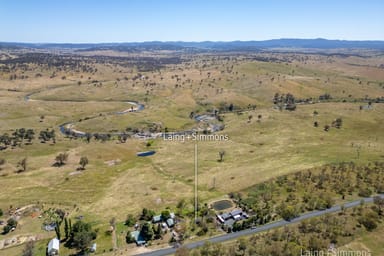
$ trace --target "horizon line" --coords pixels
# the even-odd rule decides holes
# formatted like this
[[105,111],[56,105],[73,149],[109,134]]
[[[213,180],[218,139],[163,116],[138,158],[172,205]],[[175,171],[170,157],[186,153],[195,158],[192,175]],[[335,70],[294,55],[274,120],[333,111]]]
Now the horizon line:
[[383,42],[384,44],[384,39],[368,39],[364,40],[346,39],[332,39],[319,37],[317,38],[296,38],[292,37],[290,38],[277,38],[258,40],[253,39],[249,40],[208,40],[196,41],[190,40],[192,41],[186,40],[158,40],[136,41],[119,41],[97,42],[47,42],[49,41],[43,42],[17,41],[0,41],[0,43],[31,44],[41,45],[48,44],[116,44],[137,43],[194,43],[204,43],[208,42],[215,43],[220,43],[243,42],[263,42],[277,40],[323,40],[330,41],[353,42]]

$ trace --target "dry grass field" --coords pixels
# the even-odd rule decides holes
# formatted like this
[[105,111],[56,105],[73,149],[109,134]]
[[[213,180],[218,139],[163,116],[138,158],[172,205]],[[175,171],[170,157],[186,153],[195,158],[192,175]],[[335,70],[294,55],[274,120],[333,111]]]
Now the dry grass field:
[[[29,76],[24,79],[10,80],[8,72],[0,71],[0,134],[11,133],[18,128],[31,128],[36,130],[55,129],[57,142],[39,143],[38,134],[32,144],[0,151],[0,158],[6,160],[0,171],[0,208],[5,212],[10,206],[21,207],[31,204],[52,205],[67,208],[71,216],[84,215],[86,219],[93,220],[103,233],[108,227],[108,221],[113,217],[122,222],[128,213],[137,215],[144,206],[159,212],[166,207],[174,208],[178,201],[185,198],[192,208],[194,188],[194,141],[168,141],[158,138],[148,145],[146,140],[128,139],[125,144],[114,140],[103,142],[92,140],[89,144],[83,139],[71,139],[61,134],[58,127],[65,122],[73,122],[77,130],[95,133],[124,131],[128,128],[146,129],[149,125],[158,124],[162,130],[179,131],[190,129],[199,125],[189,117],[190,112],[203,113],[231,104],[245,111],[223,113],[225,129],[217,134],[228,135],[229,141],[198,141],[199,195],[201,202],[207,202],[235,191],[242,191],[253,185],[281,175],[329,163],[348,161],[363,163],[384,160],[384,103],[372,103],[372,108],[366,108],[369,99],[384,97],[384,69],[378,67],[384,61],[383,56],[366,57],[288,53],[270,53],[281,60],[274,62],[257,61],[244,54],[224,56],[207,54],[184,56],[185,61],[179,64],[170,64],[157,71],[139,71],[135,68],[106,63],[90,64],[97,72],[45,69],[31,64],[27,70],[16,67],[12,74]],[[298,104],[295,111],[280,111],[273,106],[272,99],[275,93],[284,94],[291,93],[297,98],[314,98],[329,92],[334,100],[311,104]],[[118,115],[113,113],[129,109],[129,99],[145,104],[143,111]],[[56,155],[62,152],[69,152],[68,162],[60,167],[53,166]],[[103,235],[97,239],[100,251],[111,249],[110,238]],[[337,118],[342,118],[343,123],[340,129],[332,128],[327,132],[322,128]],[[149,149],[157,151],[154,156],[139,159],[135,153]],[[45,234],[40,230],[23,228],[33,224],[26,223],[18,234]],[[87,156],[89,163],[84,171],[76,171],[81,156]],[[17,162],[27,157],[27,171],[17,174]],[[21,246],[1,251],[0,255],[18,255]],[[118,52],[100,52],[100,55],[118,55]],[[219,162],[219,153],[225,151],[224,161]],[[247,105],[256,105],[256,109],[247,109]],[[314,121],[320,124],[314,128]],[[55,77],[49,78],[54,71]]]

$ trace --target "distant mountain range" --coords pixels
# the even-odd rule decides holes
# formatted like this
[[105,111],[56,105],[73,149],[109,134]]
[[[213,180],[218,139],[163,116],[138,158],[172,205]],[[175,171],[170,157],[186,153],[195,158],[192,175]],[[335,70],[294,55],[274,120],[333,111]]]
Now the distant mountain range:
[[83,50],[103,50],[110,49],[123,51],[138,50],[189,50],[193,51],[210,50],[218,51],[239,50],[259,50],[273,48],[296,48],[319,49],[335,49],[339,48],[350,49],[369,49],[384,50],[384,41],[358,41],[320,39],[277,39],[261,41],[245,41],[217,42],[213,41],[193,42],[174,41],[166,42],[157,41],[143,42],[115,43],[45,43],[29,43],[7,42],[0,42],[0,48],[33,48],[38,49],[57,48]]

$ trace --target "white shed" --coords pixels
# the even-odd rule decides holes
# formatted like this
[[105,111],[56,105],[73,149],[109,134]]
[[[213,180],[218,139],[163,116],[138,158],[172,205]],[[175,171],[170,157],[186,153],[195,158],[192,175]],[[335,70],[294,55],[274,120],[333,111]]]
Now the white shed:
[[97,244],[95,243],[93,243],[90,249],[91,252],[96,252],[97,246]]
[[48,244],[47,252],[49,256],[55,255],[59,255],[59,252],[60,242],[57,238],[53,238]]

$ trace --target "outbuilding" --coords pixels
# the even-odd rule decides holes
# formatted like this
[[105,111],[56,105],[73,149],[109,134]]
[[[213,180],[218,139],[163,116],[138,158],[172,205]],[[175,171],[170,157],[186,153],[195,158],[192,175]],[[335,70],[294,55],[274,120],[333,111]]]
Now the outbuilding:
[[60,243],[59,239],[55,238],[53,238],[53,239],[49,241],[47,249],[47,252],[49,256],[58,255],[59,255],[59,251]]

